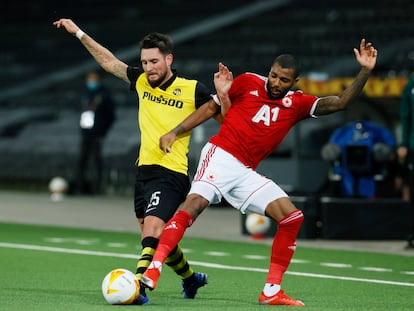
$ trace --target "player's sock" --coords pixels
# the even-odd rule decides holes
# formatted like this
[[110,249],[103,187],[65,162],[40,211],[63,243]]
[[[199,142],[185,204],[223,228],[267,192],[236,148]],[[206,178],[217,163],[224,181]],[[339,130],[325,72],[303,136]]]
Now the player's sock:
[[157,261],[163,264],[168,256],[177,245],[182,238],[187,227],[191,226],[194,221],[193,217],[187,212],[180,209],[168,222],[165,227],[161,236],[160,241],[155,254],[152,261]]
[[271,257],[269,270],[266,283],[280,285],[284,274],[288,267],[295,250],[296,246],[295,242],[304,217],[302,211],[296,210],[283,218],[278,224],[278,229],[273,241]]
[[166,260],[165,262],[169,267],[173,269],[176,274],[179,275],[186,283],[186,279],[191,279],[192,275],[193,277],[194,272],[191,268],[180,246],[178,244],[169,255]]
[[154,254],[159,242],[159,239],[152,237],[146,237],[141,241],[142,247],[141,256],[138,261],[137,266],[136,273],[137,279],[141,281],[142,275],[150,264],[153,258]]
[[281,287],[279,286],[281,285],[275,284],[266,283],[263,290],[264,295],[270,297],[274,295],[279,291]]

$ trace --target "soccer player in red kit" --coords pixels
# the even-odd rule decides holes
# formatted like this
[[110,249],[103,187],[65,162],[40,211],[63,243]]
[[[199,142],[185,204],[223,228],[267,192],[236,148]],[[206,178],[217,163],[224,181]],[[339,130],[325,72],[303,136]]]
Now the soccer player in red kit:
[[[305,306],[303,302],[287,296],[281,288],[282,278],[289,265],[296,247],[296,240],[303,218],[302,211],[296,208],[287,195],[276,183],[255,171],[259,163],[277,147],[292,127],[301,120],[342,110],[360,94],[376,63],[377,50],[362,38],[359,49],[354,49],[355,56],[361,68],[353,83],[338,96],[318,97],[290,90],[298,80],[300,68],[295,58],[287,53],[276,58],[267,77],[249,73],[242,74],[233,80],[232,74],[224,64],[219,64],[219,71],[213,76],[217,94],[217,101],[224,119],[219,131],[204,147],[201,154],[198,168],[189,193],[182,207],[166,225],[152,261],[141,281],[143,285],[152,289],[156,287],[165,259],[182,238],[187,227],[191,226],[200,213],[210,204],[219,203],[223,198],[242,213],[254,212],[268,216],[278,223],[278,229],[272,244],[269,270],[266,282],[259,298],[259,304],[276,305]],[[212,116],[201,115],[196,111],[170,132],[164,135],[160,141],[160,148],[167,152],[174,152],[172,145],[177,135],[187,131]]]

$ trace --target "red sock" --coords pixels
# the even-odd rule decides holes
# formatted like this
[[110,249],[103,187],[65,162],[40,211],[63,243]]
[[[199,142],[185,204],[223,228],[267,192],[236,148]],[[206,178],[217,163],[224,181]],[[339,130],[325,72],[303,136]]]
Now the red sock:
[[278,229],[273,241],[269,271],[266,283],[276,284],[280,285],[284,274],[288,267],[295,250],[296,246],[295,242],[304,217],[301,210],[297,210],[284,217],[278,224]]
[[167,223],[164,229],[160,238],[158,246],[155,253],[152,261],[158,261],[163,264],[168,256],[171,252],[176,246],[182,238],[187,227],[189,227],[193,224],[194,220],[192,216],[187,212],[183,210],[179,210]]

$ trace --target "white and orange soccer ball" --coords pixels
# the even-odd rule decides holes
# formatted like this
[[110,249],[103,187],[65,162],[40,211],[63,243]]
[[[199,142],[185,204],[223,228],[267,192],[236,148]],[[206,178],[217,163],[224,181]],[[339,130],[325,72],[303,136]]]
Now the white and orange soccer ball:
[[104,278],[102,284],[102,292],[105,299],[109,304],[114,305],[127,305],[132,303],[138,296],[140,287],[139,282],[135,274],[128,270],[120,268],[118,268],[109,272]]
[[266,233],[269,229],[271,225],[271,220],[267,217],[263,215],[255,213],[249,213],[246,218],[245,223],[246,230],[247,230],[249,234],[254,235],[262,235]]

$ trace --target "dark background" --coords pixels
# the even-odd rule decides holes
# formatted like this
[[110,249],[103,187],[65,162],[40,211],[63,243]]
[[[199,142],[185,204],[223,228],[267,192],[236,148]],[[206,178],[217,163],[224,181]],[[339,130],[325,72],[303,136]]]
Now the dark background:
[[[414,47],[414,4],[411,0],[355,1],[300,0],[294,1],[217,1],[162,0],[155,2],[94,0],[62,2],[45,0],[30,3],[18,0],[0,3],[1,24],[0,59],[0,184],[5,188],[46,189],[48,181],[54,176],[61,175],[69,180],[73,178],[79,146],[78,117],[80,97],[83,89],[84,75],[90,68],[98,67],[78,41],[63,30],[54,28],[52,22],[61,17],[72,18],[86,32],[128,64],[138,65],[138,42],[147,32],[156,31],[171,34],[176,43],[174,66],[180,74],[197,79],[212,87],[212,77],[220,61],[228,65],[236,75],[247,70],[266,75],[275,56],[286,52],[295,54],[303,63],[302,77],[321,75],[328,78],[354,76],[359,69],[352,50],[363,37],[372,42],[379,51],[378,62],[373,77],[408,77],[413,69]],[[259,169],[280,183],[286,190],[299,193],[317,193],[326,181],[328,166],[320,157],[320,149],[334,129],[356,119],[368,119],[386,126],[398,137],[399,97],[370,98],[363,95],[347,111],[316,121],[306,121],[291,132],[279,149]],[[111,89],[117,102],[117,121],[107,138],[104,151],[105,161],[105,179],[108,193],[131,193],[133,185],[134,163],[139,147],[139,136],[136,117],[136,98],[125,83],[107,74],[103,80]],[[200,147],[218,129],[214,121],[208,122],[196,130],[190,153],[192,172],[198,157]],[[273,7],[258,12],[245,6],[272,3]]]

